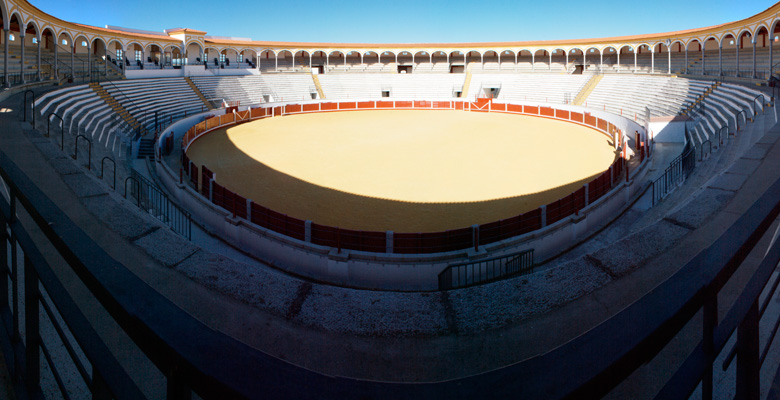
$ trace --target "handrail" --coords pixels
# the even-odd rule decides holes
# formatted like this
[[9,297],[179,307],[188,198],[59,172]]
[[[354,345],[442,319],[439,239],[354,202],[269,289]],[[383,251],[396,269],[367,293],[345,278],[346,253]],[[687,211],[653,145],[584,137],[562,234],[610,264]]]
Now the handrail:
[[[740,129],[739,122],[739,116],[742,115],[744,120],[744,124],[747,125],[747,119],[748,119],[746,110],[742,108],[735,116],[736,130],[738,133]],[[751,121],[752,123],[752,118]]]
[[[52,117],[57,117],[61,122],[61,129],[63,132],[65,128],[64,124],[64,120],[57,114],[53,112],[52,112],[48,114],[47,121],[47,130],[46,137],[50,137],[50,129],[51,121]],[[64,139],[64,133],[63,135],[63,141]]]
[[82,134],[79,134],[75,139],[73,160],[78,160],[78,147],[79,139],[82,138],[87,141],[88,147],[88,158],[87,169],[91,171],[91,153],[92,143],[90,139],[86,136]]
[[725,128],[726,132],[726,137],[728,137],[728,125],[724,125],[718,130],[719,142],[720,143],[719,148],[723,143],[723,139],[722,132]]
[[711,140],[708,139],[702,143],[700,153],[700,161],[703,161],[705,158],[705,153],[704,148],[705,150],[705,145],[708,145],[708,151],[706,154],[708,157],[712,152],[712,144]]
[[113,180],[112,189],[116,190],[116,163],[111,157],[107,156],[105,156],[101,161],[101,171],[100,178],[103,179],[105,174],[104,171],[104,165],[105,161],[109,161],[112,163],[113,169],[113,176],[112,174]]
[[[767,100],[766,96],[762,93],[760,93],[753,99],[752,103],[753,105],[757,101],[759,97],[762,97],[764,100],[765,101]],[[758,103],[761,105],[762,112],[765,112],[765,107],[763,102]]]

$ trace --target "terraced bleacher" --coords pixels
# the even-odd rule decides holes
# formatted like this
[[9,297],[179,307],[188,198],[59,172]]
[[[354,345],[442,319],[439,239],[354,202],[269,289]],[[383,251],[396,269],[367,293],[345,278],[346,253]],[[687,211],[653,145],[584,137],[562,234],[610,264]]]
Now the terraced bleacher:
[[184,78],[161,78],[157,79],[142,79],[101,83],[102,88],[113,97],[136,119],[142,124],[145,129],[151,132],[155,131],[155,113],[157,113],[158,122],[171,119],[176,120],[187,115],[205,111],[207,107],[189,85]]
[[[43,120],[48,120],[50,114],[55,114],[64,120],[63,131],[72,138],[80,134],[85,136],[91,140],[93,144],[101,144],[118,157],[123,157],[127,146],[133,134],[133,129],[103,101],[89,85],[80,85],[49,92],[36,101],[36,110]],[[52,124],[56,125],[58,120],[52,116]]]
[[388,74],[367,73],[363,74],[329,74],[318,76],[327,99],[377,99],[382,98],[383,91],[388,93],[389,97],[414,99],[431,98],[452,98],[454,90],[460,91],[465,78],[464,74]]
[[527,101],[557,103],[563,104],[571,102],[590,79],[590,75],[544,74],[504,74],[474,73],[472,77],[468,91],[469,97],[481,96],[480,89],[487,87],[501,87],[497,99],[518,102]]
[[240,101],[241,106],[259,104],[264,102],[310,100],[318,92],[310,74],[270,74],[265,75],[195,77],[191,78],[193,82],[208,100],[218,103],[222,100],[231,101]]

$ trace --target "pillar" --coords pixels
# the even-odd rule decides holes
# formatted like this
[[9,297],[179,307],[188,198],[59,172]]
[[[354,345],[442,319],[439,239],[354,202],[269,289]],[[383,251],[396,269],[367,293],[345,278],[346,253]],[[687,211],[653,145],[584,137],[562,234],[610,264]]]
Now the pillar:
[[704,42],[704,43],[700,45],[701,51],[702,67],[702,71],[701,75],[706,75],[706,55],[705,50],[706,42]]
[[638,48],[634,48],[634,72],[636,75],[637,71],[637,62]]
[[651,49],[651,71],[649,72],[653,73],[655,72],[654,63],[654,49]]
[[[21,58],[20,62],[21,66],[21,72],[20,76],[22,85],[25,81],[24,70],[25,47],[25,36],[22,36],[24,32],[20,32],[21,54]],[[23,31],[24,29],[25,28],[20,29]]]
[[671,74],[671,46],[669,45],[667,46],[668,52],[668,74]]
[[54,41],[54,47],[53,45],[54,51],[54,76],[55,80],[59,80],[58,65],[58,38],[55,38]]
[[41,40],[37,38],[37,71],[38,81],[42,81],[41,66]]
[[722,61],[722,44],[720,44],[719,47],[719,76],[722,76],[723,74]]
[[755,36],[752,41],[753,47],[753,55],[752,60],[753,58],[752,78],[755,79],[756,77],[756,48],[757,42],[756,44]]
[[4,80],[3,85],[6,87],[10,86],[8,75],[8,70],[9,48],[9,41],[10,29],[4,29],[4,53],[3,70]]
[[685,64],[683,73],[688,74],[688,68],[689,64],[688,59],[688,49],[686,45],[685,52]]
[[87,66],[88,72],[87,76],[91,81],[92,76],[91,71],[92,73],[91,66],[91,57],[92,55],[91,50],[92,48],[91,43],[88,43],[87,48]]
[[550,52],[549,55],[549,59],[548,70],[551,71],[552,57],[552,52]]
[[736,72],[735,76],[738,77],[740,76],[740,68],[739,64],[740,60],[739,57],[740,41],[742,40],[737,40],[736,51]]

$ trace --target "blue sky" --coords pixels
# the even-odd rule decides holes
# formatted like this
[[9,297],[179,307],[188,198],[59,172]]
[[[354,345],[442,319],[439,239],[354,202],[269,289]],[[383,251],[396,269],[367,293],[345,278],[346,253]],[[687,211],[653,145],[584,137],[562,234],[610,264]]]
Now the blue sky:
[[93,0],[31,0],[32,4],[44,11],[65,20],[99,26],[111,25],[155,31],[177,27],[186,27],[207,31],[209,35],[247,37],[256,40],[289,41],[395,43],[513,41],[589,38],[654,33],[709,26],[749,17],[768,8],[775,3],[752,0],[657,0],[636,2],[628,0],[583,1],[459,0],[270,0],[232,0],[225,2],[194,0],[189,1],[135,0],[129,2]]

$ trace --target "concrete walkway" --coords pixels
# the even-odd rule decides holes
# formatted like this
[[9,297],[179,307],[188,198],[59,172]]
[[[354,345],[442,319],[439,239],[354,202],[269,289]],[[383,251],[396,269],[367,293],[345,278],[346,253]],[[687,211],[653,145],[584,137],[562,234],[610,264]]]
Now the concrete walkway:
[[[578,249],[533,274],[468,289],[428,293],[406,293],[366,291],[322,285],[292,277],[259,262],[237,262],[182,239],[151,216],[139,210],[63,154],[55,140],[41,136],[19,121],[20,95],[0,104],[15,112],[0,113],[1,147],[66,213],[115,258],[165,296],[203,322],[250,345],[292,363],[331,375],[394,381],[426,381],[454,378],[500,367],[545,352],[581,334],[645,294],[717,238],[764,189],[780,175],[780,131],[773,130],[756,145],[736,141],[729,171],[712,167],[705,186],[683,186],[659,208],[629,210],[620,220]],[[156,398],[165,388],[160,373],[141,356],[63,267],[57,272],[74,287],[74,294],[129,371],[142,379],[145,392]],[[768,132],[777,120],[765,117],[756,131]],[[745,147],[743,155],[737,155],[737,145]]]

